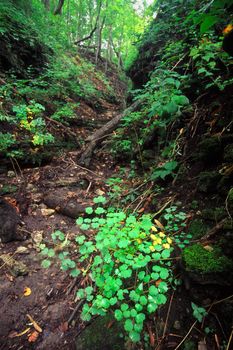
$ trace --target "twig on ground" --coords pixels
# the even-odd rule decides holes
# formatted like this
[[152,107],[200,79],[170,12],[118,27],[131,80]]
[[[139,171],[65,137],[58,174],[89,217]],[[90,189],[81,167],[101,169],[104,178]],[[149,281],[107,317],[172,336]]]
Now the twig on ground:
[[165,203],[159,210],[160,211],[157,211],[154,215],[153,213],[153,218],[160,214],[175,198],[175,196],[174,196],[168,200],[169,201]]
[[190,328],[188,332],[182,340],[177,346],[174,350],[175,350],[179,349],[181,345],[182,345],[189,335],[195,326],[197,322],[196,320]]
[[226,218],[225,218],[222,220],[218,223],[217,223],[215,227],[210,230],[200,239],[199,240],[199,241],[203,241],[210,238],[210,237],[214,235],[221,229],[222,229],[226,221]]
[[76,306],[74,309],[67,322],[68,324],[69,326],[76,315],[78,311],[84,302],[84,300],[81,300]]
[[226,349],[227,350],[231,349],[230,348],[231,341],[233,336],[233,329],[232,329],[228,342]]
[[165,336],[165,335],[167,328],[168,320],[170,313],[172,303],[174,295],[174,292],[173,292],[171,297],[170,300],[170,301],[167,313],[165,324],[162,337],[163,339]]

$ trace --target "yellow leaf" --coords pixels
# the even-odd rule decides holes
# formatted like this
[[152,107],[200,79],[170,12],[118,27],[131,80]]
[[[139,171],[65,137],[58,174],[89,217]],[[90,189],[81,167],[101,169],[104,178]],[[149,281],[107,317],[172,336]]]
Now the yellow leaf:
[[161,222],[156,219],[154,219],[154,223],[162,230],[164,231],[164,227]]
[[166,237],[165,236],[165,233],[164,232],[160,232],[158,235],[162,238]]
[[149,247],[149,248],[151,252],[154,252],[155,250],[156,249],[152,246]]
[[158,245],[162,244],[162,242],[161,238],[157,238],[153,241],[153,245],[155,245],[160,244]]
[[157,232],[158,232],[158,229],[154,226],[152,226],[151,229],[152,231]]
[[164,245],[163,243],[163,247],[166,249],[169,249],[170,248],[170,244],[166,243]]
[[137,239],[137,241],[140,245],[142,242],[142,240],[141,239]]
[[172,244],[173,241],[172,240],[170,237],[167,237],[167,242],[170,244]]
[[223,33],[225,35],[226,35],[233,30],[233,25],[231,24],[229,24],[224,28]]
[[30,331],[30,327],[27,328],[23,331],[20,333],[15,334],[15,337],[19,337],[22,336]]
[[203,247],[204,249],[210,252],[211,252],[215,249],[214,248],[208,245],[207,245]]
[[156,240],[157,239],[155,235],[153,234],[151,234],[150,237],[152,240]]
[[30,296],[31,294],[31,289],[29,287],[25,287],[24,290],[24,294],[23,292],[24,296]]
[[33,325],[36,331],[37,330],[38,332],[42,332],[42,329],[41,328],[33,318],[28,314],[27,313],[27,317],[28,317],[30,321]]

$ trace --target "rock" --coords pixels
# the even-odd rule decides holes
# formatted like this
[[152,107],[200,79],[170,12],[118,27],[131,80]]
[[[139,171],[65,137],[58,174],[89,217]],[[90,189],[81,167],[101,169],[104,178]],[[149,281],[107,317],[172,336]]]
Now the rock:
[[55,213],[55,209],[46,208],[42,208],[41,211],[43,216],[50,216],[54,214]]
[[113,320],[112,315],[108,315],[103,317],[99,317],[92,322],[91,325],[86,328],[76,339],[76,350],[101,350],[123,350],[127,348],[124,343],[124,339],[119,336],[122,332],[123,328],[121,324],[115,320],[111,327],[107,327]]
[[7,173],[7,177],[12,178],[16,177],[15,176],[15,172],[13,171],[8,171]]
[[23,246],[19,246],[19,248],[18,246],[15,253],[18,254],[29,254],[29,249],[28,248]]

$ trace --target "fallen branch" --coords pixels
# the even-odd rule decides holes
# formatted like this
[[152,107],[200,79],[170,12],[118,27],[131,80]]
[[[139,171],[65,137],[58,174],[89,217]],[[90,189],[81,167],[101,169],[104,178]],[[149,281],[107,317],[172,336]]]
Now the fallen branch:
[[140,105],[141,101],[137,101],[134,103],[122,113],[118,115],[108,122],[102,127],[96,131],[91,135],[87,137],[86,142],[89,142],[88,146],[85,148],[78,162],[79,164],[83,164],[87,167],[90,163],[91,157],[96,146],[101,143],[103,139],[109,135],[117,126],[122,118],[126,116],[128,114],[136,110],[136,108]]
[[217,223],[215,227],[214,227],[205,234],[199,241],[203,241],[210,238],[211,236],[215,235],[218,231],[222,229],[227,219],[225,218],[222,220],[218,223]]

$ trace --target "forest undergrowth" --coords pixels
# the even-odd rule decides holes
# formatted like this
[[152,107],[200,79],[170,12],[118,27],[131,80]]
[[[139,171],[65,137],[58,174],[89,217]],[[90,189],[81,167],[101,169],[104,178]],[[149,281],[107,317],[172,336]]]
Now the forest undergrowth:
[[[232,345],[232,318],[233,168],[232,97],[233,87],[232,64],[232,1],[158,1],[141,9],[126,1],[101,1],[75,2],[33,1],[29,8],[26,1],[8,1],[0,1],[1,16],[0,89],[0,193],[3,200],[11,203],[26,225],[21,229],[29,236],[25,243],[1,243],[2,303],[6,314],[2,322],[0,348],[50,349],[140,349],[229,350]],[[16,255],[22,264],[15,273]],[[9,298],[13,300],[12,308],[6,309]],[[26,327],[25,314],[31,323]]]

